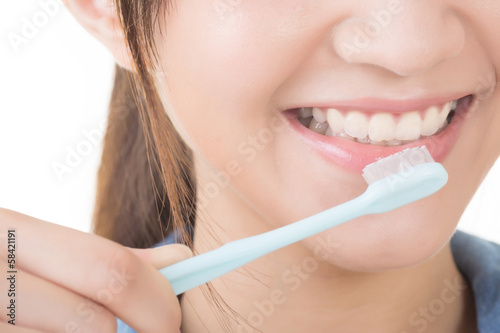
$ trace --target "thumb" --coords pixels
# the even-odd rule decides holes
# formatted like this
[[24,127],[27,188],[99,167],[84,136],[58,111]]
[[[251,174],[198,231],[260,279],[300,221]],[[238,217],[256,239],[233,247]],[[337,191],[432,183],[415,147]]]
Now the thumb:
[[156,269],[160,269],[166,267],[175,263],[189,258],[193,256],[192,250],[188,247],[184,245],[180,244],[172,244],[151,248],[145,249],[127,248],[131,251],[141,259],[148,263]]

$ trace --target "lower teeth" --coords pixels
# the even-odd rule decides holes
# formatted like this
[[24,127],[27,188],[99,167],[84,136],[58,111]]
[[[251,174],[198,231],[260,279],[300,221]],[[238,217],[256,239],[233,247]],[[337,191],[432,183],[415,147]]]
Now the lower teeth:
[[298,119],[301,124],[306,127],[309,128],[309,126],[313,118],[312,116],[305,118],[301,118],[299,117]]

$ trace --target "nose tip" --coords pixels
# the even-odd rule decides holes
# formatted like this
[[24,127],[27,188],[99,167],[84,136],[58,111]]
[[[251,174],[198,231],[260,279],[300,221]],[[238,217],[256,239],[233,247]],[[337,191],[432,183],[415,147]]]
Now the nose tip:
[[345,61],[352,64],[369,64],[382,67],[401,76],[408,76],[420,73],[447,59],[454,57],[461,52],[465,44],[465,29],[459,19],[450,12],[429,11],[413,11],[408,8],[404,8],[399,12],[390,12],[389,10],[373,11],[366,17],[350,17],[338,24],[333,31],[333,47],[336,53]]

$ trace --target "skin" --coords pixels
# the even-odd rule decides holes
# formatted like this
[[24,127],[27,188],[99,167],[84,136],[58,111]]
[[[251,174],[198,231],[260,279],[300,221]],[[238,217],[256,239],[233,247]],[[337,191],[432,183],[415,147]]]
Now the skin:
[[[475,332],[475,314],[472,290],[455,266],[448,242],[468,202],[500,153],[500,114],[500,93],[496,85],[500,63],[500,45],[495,41],[499,27],[500,6],[495,0],[475,1],[401,1],[402,9],[365,49],[350,56],[342,51],[342,43],[353,41],[358,22],[368,22],[372,11],[388,8],[390,2],[381,0],[349,1],[186,1],[178,0],[173,12],[164,14],[159,23],[166,34],[155,36],[160,56],[158,85],[167,112],[180,134],[194,151],[198,189],[208,188],[218,173],[221,180],[216,195],[200,197],[194,243],[195,252],[205,252],[227,242],[271,230],[294,222],[351,199],[363,192],[366,186],[360,175],[341,168],[315,153],[284,123],[266,143],[253,139],[274,122],[283,124],[281,111],[292,105],[313,101],[327,95],[330,101],[379,97],[396,100],[438,97],[453,93],[474,94],[476,99],[471,111],[465,118],[458,140],[443,162],[450,179],[445,188],[432,196],[389,213],[357,219],[256,260],[247,266],[213,281],[214,288],[231,309],[262,332],[346,332]],[[123,67],[132,68],[114,12],[98,7],[90,0],[73,0],[67,6],[79,22],[108,48]],[[216,319],[220,309],[206,299],[202,287],[186,292],[181,303],[183,332],[222,332],[222,324]],[[447,282],[455,283],[461,290],[440,315],[432,316],[424,311],[437,299],[442,299],[448,288]],[[228,315],[230,330],[236,332],[254,332],[253,328],[230,319],[236,316]],[[220,171],[230,174],[224,180]],[[415,312],[421,321],[415,325]]]
[[[180,132],[195,152],[199,189],[214,181],[209,175],[226,169],[234,159],[242,170],[200,209],[194,249],[204,252],[226,242],[274,229],[314,214],[355,197],[367,187],[360,176],[340,168],[315,153],[286,125],[265,144],[251,140],[276,119],[282,119],[281,111],[290,105],[315,106],[306,103],[326,94],[332,100],[351,100],[378,96],[394,100],[436,97],[457,93],[477,95],[476,103],[464,122],[459,139],[443,163],[450,176],[449,184],[436,195],[387,214],[360,218],[267,256],[214,282],[214,287],[236,312],[265,332],[284,331],[290,332],[343,330],[381,332],[414,331],[422,326],[411,325],[408,320],[414,312],[440,295],[444,280],[458,279],[465,285],[453,261],[448,243],[464,209],[486,173],[499,155],[499,118],[500,93],[495,89],[500,63],[500,49],[494,38],[500,26],[496,19],[500,6],[494,2],[436,1],[431,2],[403,1],[402,10],[368,47],[350,57],[342,53],[341,44],[355,38],[355,22],[370,20],[370,12],[387,8],[388,1],[347,2],[343,1],[298,1],[272,2],[260,1],[242,2],[221,15],[211,2],[177,1],[175,14],[169,15],[162,22],[167,33],[157,41],[162,59],[161,67],[166,76],[159,85],[168,113]],[[471,332],[475,321],[471,291],[469,287],[446,311],[425,328],[427,332]],[[200,289],[188,291],[182,303],[185,332],[217,331],[221,329]],[[327,257],[295,290],[287,272],[313,256],[316,248],[325,241],[332,245]],[[258,308],[253,301],[271,300],[273,289],[282,292],[286,300],[261,321],[252,316]],[[241,144],[255,147],[254,154],[241,151]],[[233,331],[246,331],[233,322]]]
[[[81,232],[44,221],[6,209],[0,209],[0,227],[2,231],[1,237],[7,240],[7,230],[15,228],[16,240],[15,262],[16,278],[16,315],[15,326],[7,323],[8,317],[1,316],[0,327],[1,332],[80,332],[84,333],[97,332],[116,332],[116,317],[121,318],[139,332],[178,332],[181,316],[179,304],[170,286],[157,269],[192,256],[190,249],[179,244],[153,249],[135,249],[127,248],[98,236]],[[5,273],[10,269],[6,251],[0,254],[0,264]],[[10,300],[4,292],[0,299],[2,306],[8,307]],[[11,287],[6,279],[2,279],[0,286],[5,292]],[[145,315],[141,318],[136,315],[144,311]]]

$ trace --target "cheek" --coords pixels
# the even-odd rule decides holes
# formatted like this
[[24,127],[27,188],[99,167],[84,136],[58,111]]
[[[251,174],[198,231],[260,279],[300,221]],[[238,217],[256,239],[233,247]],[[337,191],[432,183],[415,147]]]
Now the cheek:
[[[230,8],[216,6],[212,1],[206,2],[178,1],[172,14],[165,18],[163,37],[157,36],[157,42],[165,78],[160,88],[164,93],[164,100],[171,106],[167,112],[185,140],[198,153],[210,160],[216,146],[218,155],[211,163],[218,169],[224,161],[216,161],[224,156],[226,160],[237,157],[237,147],[247,141],[249,137],[268,127],[273,118],[271,101],[274,92],[284,80],[299,59],[285,56],[285,52],[293,52],[301,47],[291,42],[297,39],[294,22],[294,18],[303,16],[302,7],[284,5],[292,13],[283,13],[277,9],[278,5],[274,5],[261,1],[255,3],[237,2]],[[279,17],[272,20],[262,20],[262,16]]]
[[245,114],[245,109],[253,109],[259,106],[258,100],[252,105],[245,104],[247,94],[255,94],[248,82],[250,67],[242,66],[245,62],[240,58],[239,47],[236,43],[223,45],[213,34],[219,20],[217,13],[208,3],[195,5],[182,0],[178,6],[178,15],[167,18],[166,32],[160,51],[165,79],[159,90],[164,92],[164,101],[168,101],[167,112],[188,145],[197,153],[214,160],[214,164],[224,156],[231,157],[231,143],[241,141],[245,136],[245,132],[251,128],[253,120]]
[[[281,22],[273,4],[265,3],[257,4],[245,2],[245,13],[222,18],[209,2],[178,1],[175,14],[165,20],[165,33],[163,39],[157,41],[165,78],[159,90],[163,92],[167,113],[182,136],[200,160],[205,161],[214,172],[226,170],[235,162],[245,171],[231,178],[231,185],[260,211],[277,225],[297,220],[298,216],[307,216],[311,210],[317,210],[332,199],[321,198],[316,205],[303,205],[304,197],[300,193],[312,193],[322,184],[300,181],[311,169],[303,168],[304,162],[300,156],[308,156],[308,151],[294,151],[294,145],[286,131],[274,129],[282,126],[273,109],[272,96],[310,49],[302,44],[315,42],[312,34],[304,29],[297,31],[293,22],[299,22],[303,14],[302,7],[290,7],[291,13],[280,12],[287,21]],[[268,195],[282,197],[283,207],[293,205],[295,210],[268,209],[269,198],[262,195],[263,185]],[[279,18],[262,22],[261,15]],[[332,171],[325,168],[325,178]],[[283,197],[283,190],[291,193]],[[347,191],[346,197],[353,191]],[[287,56],[291,52],[294,56]]]
[[500,155],[500,89],[497,88],[496,91],[492,92],[491,102],[488,107],[488,115],[490,116],[485,119],[486,123],[480,132],[483,132],[483,143],[479,154],[482,158],[482,162],[486,165],[492,166]]

